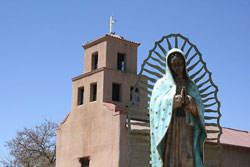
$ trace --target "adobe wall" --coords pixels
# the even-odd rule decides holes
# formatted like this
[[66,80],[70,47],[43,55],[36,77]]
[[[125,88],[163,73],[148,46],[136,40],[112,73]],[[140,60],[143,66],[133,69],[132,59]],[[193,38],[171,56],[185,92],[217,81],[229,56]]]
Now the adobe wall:
[[[105,69],[104,74],[104,84],[103,97],[103,101],[106,102],[112,103],[116,105],[125,111],[129,112],[128,111],[128,107],[130,102],[130,92],[131,86],[134,86],[137,79],[137,75],[131,73],[123,72],[122,72],[118,70],[109,69]],[[112,101],[112,83],[122,84],[121,85],[121,100],[120,102]]]
[[223,145],[223,152],[222,156],[223,160],[223,164],[222,167],[249,167],[250,165],[250,148],[237,147],[235,146]]
[[[101,167],[99,166],[108,167],[119,167],[119,148],[120,140],[119,142],[120,130],[120,116],[114,116],[113,111],[108,110],[103,104],[102,100],[103,86],[103,82],[104,72],[100,71],[94,75],[84,78],[79,79],[73,82],[72,99],[72,111],[68,117],[60,125],[57,131],[57,136],[56,140],[57,148],[56,152],[57,162],[56,167],[80,167],[79,158],[86,157],[90,157],[90,163],[91,167]],[[97,101],[89,102],[90,96],[90,86],[92,82],[97,82]],[[85,93],[84,104],[82,105],[77,105],[77,88],[84,86]]]
[[72,92],[72,110],[80,108],[85,105],[77,105],[78,92],[78,88],[84,87],[84,104],[88,105],[89,104],[94,102],[90,102],[90,90],[92,82],[97,84],[97,97],[96,101],[101,102],[103,101],[103,92],[104,86],[103,88],[104,76],[104,72],[101,68],[100,70],[96,70],[92,72],[89,73],[89,76],[87,73],[83,75],[82,76],[86,76],[81,78],[81,76],[78,77],[80,79],[73,79]]
[[104,107],[102,103],[94,102],[91,104],[72,111],[66,121],[61,125],[57,131],[57,162],[56,167],[80,167],[79,158],[84,157],[89,157],[91,167],[119,167],[119,141],[120,129],[119,131],[120,123],[119,116],[113,116],[113,112]]
[[110,68],[117,69],[117,53],[120,53],[125,54],[125,71],[131,73],[137,74],[137,46],[130,45],[124,42],[117,42],[117,41],[112,39],[108,39],[107,42],[107,54],[106,67]]
[[84,73],[90,72],[92,69],[91,70],[92,56],[93,54],[98,53],[98,68],[101,68],[106,66],[106,60],[107,62],[106,58],[107,46],[107,41],[102,41],[102,42],[97,44],[93,47],[90,47],[84,50]]

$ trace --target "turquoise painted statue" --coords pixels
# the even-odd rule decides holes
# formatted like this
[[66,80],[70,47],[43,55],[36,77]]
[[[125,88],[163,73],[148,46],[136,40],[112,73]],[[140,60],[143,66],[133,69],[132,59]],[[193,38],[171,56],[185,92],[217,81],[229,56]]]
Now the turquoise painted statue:
[[160,79],[155,83],[150,101],[150,121],[151,161],[152,167],[202,167],[204,162],[203,159],[203,147],[206,136],[204,117],[204,108],[198,88],[194,82],[189,77],[186,68],[185,56],[181,50],[174,48],[167,53],[166,72],[163,78]]

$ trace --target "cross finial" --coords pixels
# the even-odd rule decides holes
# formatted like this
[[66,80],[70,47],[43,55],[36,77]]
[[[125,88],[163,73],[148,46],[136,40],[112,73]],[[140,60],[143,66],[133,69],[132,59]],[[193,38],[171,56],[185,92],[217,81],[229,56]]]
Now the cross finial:
[[114,33],[112,31],[112,24],[113,24],[117,21],[112,19],[114,18],[111,16],[110,17],[110,23],[109,21],[110,29],[110,33]]

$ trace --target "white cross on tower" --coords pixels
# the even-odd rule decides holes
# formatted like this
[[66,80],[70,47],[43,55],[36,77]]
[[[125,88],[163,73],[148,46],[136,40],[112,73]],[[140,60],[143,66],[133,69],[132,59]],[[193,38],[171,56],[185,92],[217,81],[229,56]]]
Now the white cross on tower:
[[114,18],[111,16],[110,17],[110,23],[109,21],[110,29],[110,33],[112,33],[112,24],[113,24],[117,21],[112,19]]

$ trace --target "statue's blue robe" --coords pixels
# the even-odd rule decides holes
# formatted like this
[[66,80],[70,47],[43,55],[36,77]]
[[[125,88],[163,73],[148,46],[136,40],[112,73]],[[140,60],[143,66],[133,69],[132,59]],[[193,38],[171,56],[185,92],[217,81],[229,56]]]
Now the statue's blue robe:
[[[162,78],[157,81],[154,86],[150,102],[150,119],[151,153],[151,161],[152,167],[163,167],[161,143],[167,132],[170,122],[171,124],[171,119],[173,112],[173,103],[174,97],[176,93],[176,86],[170,70],[167,66],[166,71],[166,75]],[[204,108],[198,88],[189,78],[188,80],[188,95],[192,96],[196,101],[198,112],[199,117],[194,117],[191,113],[187,112],[186,117],[187,124],[194,127],[193,140],[194,159],[195,167],[203,167],[203,144],[206,137],[205,125],[204,118]]]

